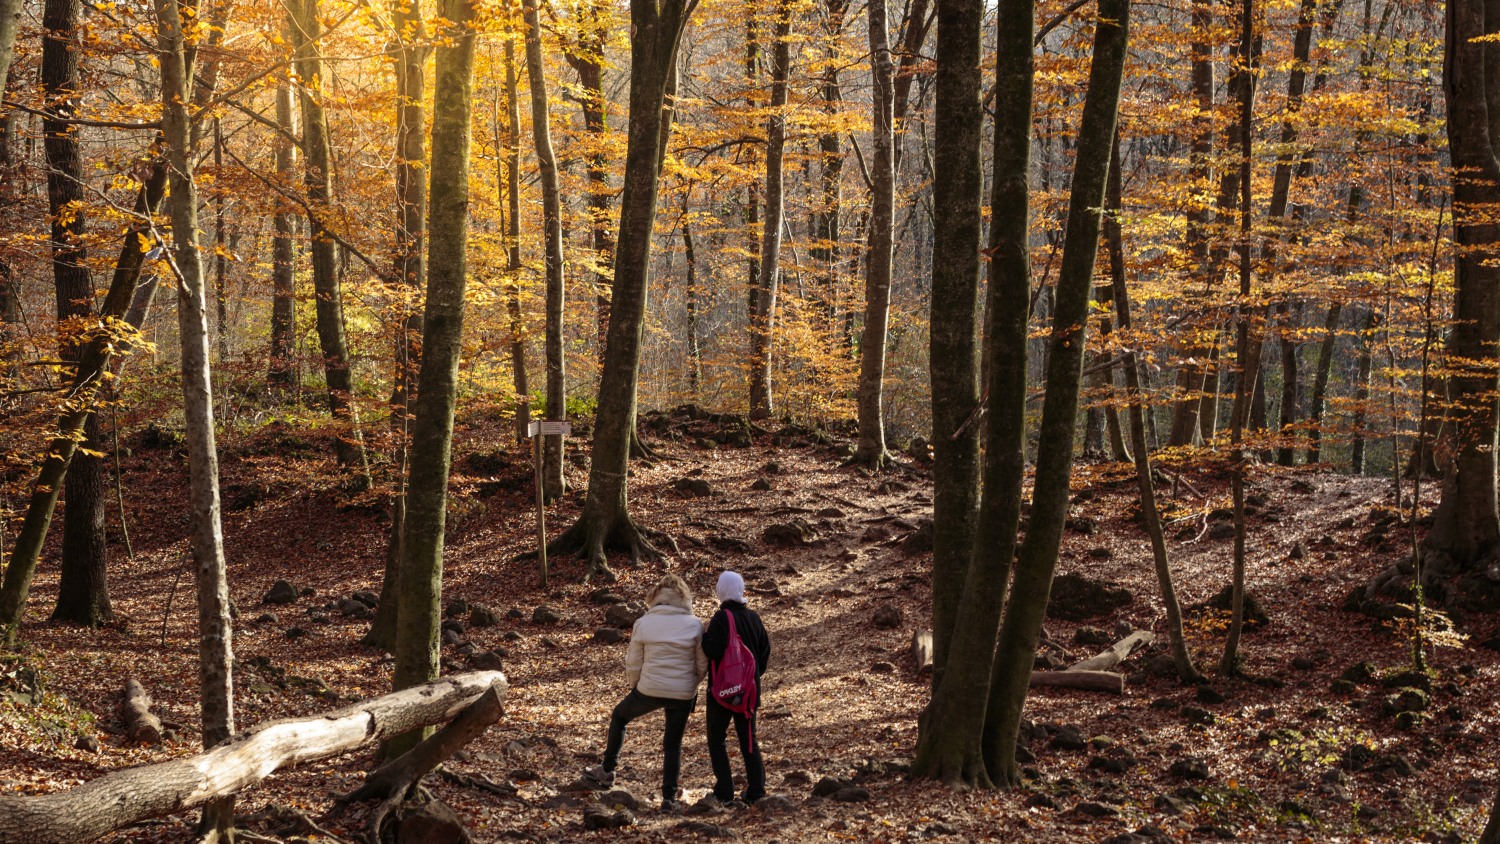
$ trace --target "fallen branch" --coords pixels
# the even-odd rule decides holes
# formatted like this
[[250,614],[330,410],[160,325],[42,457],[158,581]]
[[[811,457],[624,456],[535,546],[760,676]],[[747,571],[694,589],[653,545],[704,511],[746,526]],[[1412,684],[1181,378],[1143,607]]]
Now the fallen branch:
[[337,756],[403,733],[448,721],[493,688],[498,698],[508,687],[503,672],[485,671],[452,676],[324,714],[266,723],[205,753],[112,773],[73,789],[36,796],[0,796],[0,844],[80,844],[139,821],[178,813],[253,786],[281,768]]
[[1155,637],[1152,632],[1138,630],[1117,642],[1108,649],[1095,656],[1076,663],[1067,670],[1102,671],[1112,668],[1129,657],[1137,647],[1143,647],[1153,642]]
[[1067,669],[1054,671],[1033,671],[1030,676],[1030,686],[1064,687],[1088,691],[1094,691],[1123,694],[1124,688],[1124,675],[1105,671]]

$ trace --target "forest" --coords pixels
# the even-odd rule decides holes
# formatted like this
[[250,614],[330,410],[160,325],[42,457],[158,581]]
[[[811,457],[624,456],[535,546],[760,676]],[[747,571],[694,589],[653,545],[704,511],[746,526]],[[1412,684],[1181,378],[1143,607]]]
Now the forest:
[[[519,0],[0,0],[0,844],[57,842],[940,841],[1399,841],[1500,843],[1500,486],[1500,5],[1493,0]],[[663,588],[681,601],[700,658],[732,604],[765,620],[750,744],[728,743],[743,798],[726,799],[713,684],[740,632],[685,699],[634,722],[620,751],[615,721],[645,691]],[[685,716],[680,783],[670,733]]]

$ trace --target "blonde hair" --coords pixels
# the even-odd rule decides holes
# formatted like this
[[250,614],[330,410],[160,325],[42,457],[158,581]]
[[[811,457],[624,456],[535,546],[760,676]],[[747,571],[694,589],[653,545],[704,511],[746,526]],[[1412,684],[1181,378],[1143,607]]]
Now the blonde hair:
[[655,606],[658,598],[663,591],[670,590],[676,591],[690,608],[695,598],[690,588],[683,578],[675,574],[667,574],[656,584],[649,589],[646,596],[647,606]]

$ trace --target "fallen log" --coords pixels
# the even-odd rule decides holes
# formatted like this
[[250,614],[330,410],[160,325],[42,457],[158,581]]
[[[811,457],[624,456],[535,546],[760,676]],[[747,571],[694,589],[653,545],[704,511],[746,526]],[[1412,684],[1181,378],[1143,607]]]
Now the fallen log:
[[1123,694],[1125,677],[1120,674],[1106,671],[1065,669],[1050,671],[1033,671],[1030,676],[1030,686],[1061,687],[1118,694]]
[[118,710],[128,740],[137,744],[160,744],[164,725],[152,711],[153,700],[140,682],[131,677],[125,684]]
[[1136,648],[1148,645],[1154,641],[1155,637],[1151,631],[1138,630],[1117,642],[1106,650],[1095,656],[1072,665],[1068,670],[1080,671],[1101,671],[1112,668],[1129,657]]
[[81,844],[142,820],[178,813],[253,786],[279,769],[336,756],[412,730],[447,722],[492,689],[502,698],[508,686],[503,672],[483,671],[453,676],[322,714],[269,722],[204,753],[111,773],[73,789],[36,796],[0,796],[0,844]]

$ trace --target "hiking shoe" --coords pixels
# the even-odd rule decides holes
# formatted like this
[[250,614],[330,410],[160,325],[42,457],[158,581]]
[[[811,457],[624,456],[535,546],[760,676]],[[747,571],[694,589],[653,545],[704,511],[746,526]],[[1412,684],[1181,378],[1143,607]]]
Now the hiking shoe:
[[615,776],[614,772],[606,770],[600,765],[586,767],[583,773],[583,779],[603,789],[611,788],[614,784]]
[[675,814],[683,810],[683,804],[679,801],[675,799],[663,799],[660,805],[660,812],[666,814]]

